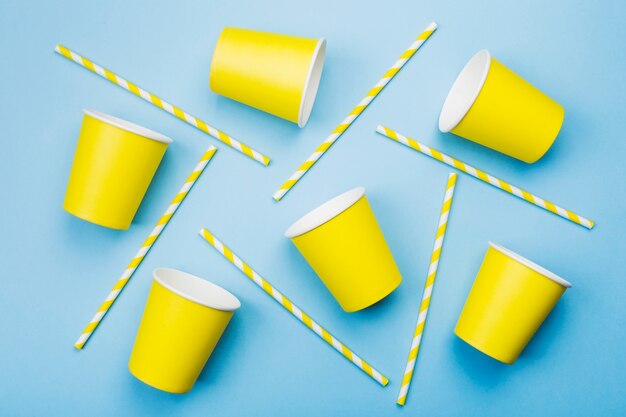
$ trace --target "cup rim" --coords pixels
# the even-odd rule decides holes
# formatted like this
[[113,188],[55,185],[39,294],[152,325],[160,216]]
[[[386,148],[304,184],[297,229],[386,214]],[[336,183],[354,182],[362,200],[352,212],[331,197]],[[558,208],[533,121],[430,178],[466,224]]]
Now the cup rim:
[[561,285],[566,288],[570,288],[572,284],[566,280],[537,264],[518,254],[495,243],[490,241],[489,246],[507,256],[526,266],[531,269],[549,279]]
[[[492,55],[488,50],[484,49],[476,53],[466,64],[460,72],[454,82],[445,100],[440,113],[438,125],[441,132],[446,133],[454,129],[459,124],[469,111],[474,103],[483,87],[490,69]],[[470,88],[464,88],[468,83]]]
[[320,82],[325,60],[326,48],[326,42],[325,38],[319,38],[314,51],[312,57],[306,78],[304,86],[298,114],[298,126],[302,129],[306,124],[311,114],[319,87]]
[[365,194],[365,187],[357,187],[341,194],[335,197],[312,210],[297,220],[285,231],[284,236],[288,238],[294,238],[304,234],[328,222],[349,208],[362,198]]
[[83,109],[84,114],[121,129],[158,142],[169,144],[173,142],[171,138],[149,129],[131,122],[91,109]]
[[170,291],[188,300],[206,307],[222,311],[229,312],[237,310],[241,305],[237,297],[225,289],[209,281],[194,275],[172,268],[157,268],[153,270],[153,277],[155,281]]

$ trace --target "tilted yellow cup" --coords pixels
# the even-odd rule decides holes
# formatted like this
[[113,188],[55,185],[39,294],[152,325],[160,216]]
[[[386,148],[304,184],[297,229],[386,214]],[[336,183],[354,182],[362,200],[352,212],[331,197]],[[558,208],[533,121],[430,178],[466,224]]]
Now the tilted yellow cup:
[[191,390],[233,314],[240,306],[239,300],[232,294],[220,287],[196,276],[173,269],[159,268],[153,272],[154,278],[129,362],[129,370],[136,378],[153,387],[171,393],[184,393]]
[[102,226],[117,229],[128,229],[146,191],[157,169],[171,139],[148,129],[121,119],[91,110],[84,110],[84,117],[69,179],[63,206],[66,211],[77,217]]
[[455,328],[455,334],[469,344],[484,353],[504,363],[512,365],[571,283],[513,252],[491,242],[490,245]]
[[315,100],[324,64],[326,44],[324,39],[314,39],[243,29],[226,27],[222,32],[214,50],[210,72],[210,89],[216,93],[298,124],[301,128],[307,123]]
[[542,157],[549,149],[560,131],[564,117],[563,107],[499,62],[486,50],[481,50],[466,65],[456,79],[444,103],[439,120],[439,129],[443,132],[450,132],[528,163],[533,163]]
[[293,224],[284,234],[292,241],[345,311],[352,312],[366,308],[384,298],[400,285],[402,278],[366,197],[364,188],[356,188],[334,198],[305,215]]

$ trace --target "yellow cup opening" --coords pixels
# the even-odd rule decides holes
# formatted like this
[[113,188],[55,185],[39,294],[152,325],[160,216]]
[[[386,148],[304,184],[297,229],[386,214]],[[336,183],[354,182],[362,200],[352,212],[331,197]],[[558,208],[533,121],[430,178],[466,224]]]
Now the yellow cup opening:
[[232,312],[240,308],[241,304],[237,297],[228,291],[221,287],[197,276],[174,269],[168,268],[158,268],[153,271],[154,280],[173,293],[190,301],[209,308],[227,312]]
[[439,128],[441,132],[446,133],[451,131],[458,125],[468,112],[478,96],[485,82],[490,69],[491,55],[488,50],[481,50],[473,56],[460,72],[453,84],[444,102],[439,119]]
[[307,75],[304,87],[304,91],[300,106],[300,110],[298,113],[298,125],[301,129],[306,125],[311,114],[318,90],[325,60],[326,48],[326,41],[324,38],[320,38],[313,54],[309,71]]
[[562,286],[569,289],[572,285],[570,282],[539,265],[518,254],[495,243],[489,241],[489,246],[513,260],[533,270],[544,277],[553,281]]
[[288,238],[294,238],[309,232],[313,230],[343,213],[358,201],[365,195],[365,189],[362,187],[357,187],[342,194],[330,200],[306,214],[291,225],[286,231],[284,235]]
[[107,124],[126,131],[143,137],[149,139],[168,144],[172,144],[173,140],[166,136],[152,130],[126,120],[90,109],[83,109],[83,113],[88,116]]

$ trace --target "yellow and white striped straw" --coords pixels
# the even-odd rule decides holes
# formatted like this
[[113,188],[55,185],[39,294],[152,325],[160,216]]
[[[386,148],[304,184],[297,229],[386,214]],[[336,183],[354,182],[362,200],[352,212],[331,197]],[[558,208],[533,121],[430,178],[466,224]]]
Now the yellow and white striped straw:
[[144,242],[139,250],[130,262],[110,292],[80,336],[73,346],[78,349],[82,349],[102,320],[145,257],[184,199],[217,150],[218,149],[212,145],[204,154],[168,207]]
[[428,26],[394,64],[351,112],[316,149],[315,151],[272,196],[276,201],[280,201],[284,196],[308,171],[341,136],[382,90],[432,34],[437,28],[436,22],[431,22]]
[[145,90],[107,69],[96,64],[92,61],[61,45],[56,45],[55,50],[56,52],[89,70],[95,73],[150,103],[173,115],[179,119],[193,126],[224,143],[228,146],[261,163],[266,166],[270,163],[270,158],[254,150],[248,146],[201,120],[185,112],[181,109]]
[[211,233],[207,229],[203,228],[199,233],[202,237],[235,266],[297,319],[311,330],[343,356],[377,382],[383,386],[387,385],[389,381],[387,378],[358,356],[293,303],[258,274]]
[[497,178],[483,171],[477,169],[445,154],[429,147],[411,138],[406,137],[395,131],[379,124],[376,129],[377,132],[404,145],[421,153],[431,157],[447,165],[457,169],[497,188],[570,221],[589,229],[593,228],[594,222],[582,216],[578,215],[555,204]]
[[436,276],[443,243],[445,235],[457,177],[457,173],[450,173],[448,179],[443,203],[440,216],[426,281],[419,310],[419,313],[403,378],[397,401],[397,404],[404,405],[411,382],[416,362],[420,347]]

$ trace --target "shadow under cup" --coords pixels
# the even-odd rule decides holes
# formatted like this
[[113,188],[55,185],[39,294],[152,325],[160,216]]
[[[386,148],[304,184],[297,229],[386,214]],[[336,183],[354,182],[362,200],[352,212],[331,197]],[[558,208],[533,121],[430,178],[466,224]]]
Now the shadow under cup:
[[129,370],[136,378],[153,387],[171,393],[186,393],[192,388],[235,311],[240,307],[240,302],[234,295],[219,286],[193,275],[173,269],[159,268],[153,272],[154,278],[129,362]]

